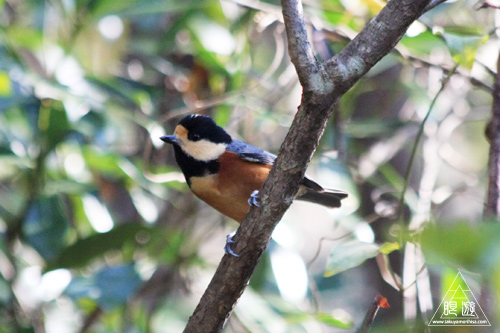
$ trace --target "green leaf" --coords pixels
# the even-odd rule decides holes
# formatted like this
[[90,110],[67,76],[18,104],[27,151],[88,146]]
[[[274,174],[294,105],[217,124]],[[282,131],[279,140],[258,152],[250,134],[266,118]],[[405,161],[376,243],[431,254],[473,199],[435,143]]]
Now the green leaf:
[[291,311],[291,310],[286,313],[285,317],[288,323],[293,325],[304,322],[309,321],[312,319],[316,320],[326,325],[339,328],[348,329],[353,327],[353,323],[350,319],[346,318],[341,318],[325,313],[319,313],[313,314],[297,310]]
[[400,249],[399,243],[395,242],[385,242],[387,243],[383,243],[380,247],[380,253],[387,254],[389,254],[394,251]]
[[451,33],[443,33],[442,35],[446,43],[454,61],[470,71],[474,63],[477,50],[483,44],[489,39],[489,35],[482,36],[466,35],[462,35]]
[[6,35],[8,39],[13,45],[31,50],[37,50],[43,43],[43,34],[40,30],[29,28],[23,26],[17,25],[11,25],[6,31]]
[[4,97],[7,96],[11,95],[12,91],[12,84],[9,76],[7,72],[3,71],[0,71],[0,96]]
[[65,244],[64,236],[68,226],[66,214],[62,206],[58,196],[54,196],[46,197],[42,196],[32,203],[29,209],[23,224],[23,233],[26,240],[40,255],[46,259],[53,259],[61,252]]
[[452,226],[428,225],[421,234],[421,245],[427,260],[430,263],[459,266],[464,267],[472,271],[477,271],[488,272],[500,262],[500,252],[498,249],[500,242],[500,224],[496,223],[483,223],[473,226],[463,223],[459,223]]
[[122,16],[149,15],[161,13],[169,13],[173,12],[186,11],[190,9],[199,9],[214,3],[214,0],[190,1],[164,0],[141,1],[139,0],[123,1],[107,0],[99,1],[99,4],[94,11],[94,15],[100,16],[112,14],[118,14]]
[[45,100],[42,104],[40,108],[38,123],[38,127],[44,138],[45,149],[48,151],[55,147],[61,140],[63,140],[70,130],[70,126],[66,111],[60,101],[50,100]]
[[327,263],[327,267],[324,276],[329,277],[351,268],[355,267],[361,264],[367,259],[375,257],[380,251],[380,246],[375,244],[367,243],[356,240],[350,240],[339,244],[332,249]]
[[427,55],[433,50],[437,48],[445,49],[445,44],[441,38],[430,31],[425,31],[413,37],[409,37],[406,35],[402,38],[401,42],[407,49],[416,54],[423,55]]
[[221,55],[227,56],[231,55],[234,51],[236,44],[234,37],[227,28],[209,19],[202,15],[196,15],[190,19],[190,25],[193,32],[206,51],[212,52]]
[[111,153],[101,152],[93,148],[94,147],[85,146],[83,150],[83,156],[87,166],[91,169],[107,174],[120,175],[126,175],[123,171],[120,166],[120,161],[122,157],[117,154]]
[[322,313],[320,313],[315,316],[317,320],[329,326],[334,327],[346,329],[349,329],[353,327],[353,322],[345,318],[338,318],[333,316],[333,315]]
[[136,224],[124,224],[113,229],[106,233],[94,234],[87,238],[79,240],[75,243],[65,249],[59,255],[47,264],[46,271],[62,268],[81,268],[85,266],[92,260],[102,255],[111,250],[121,249],[125,243],[131,242],[135,242],[136,236],[139,232],[144,232],[149,233],[154,231],[150,228]]

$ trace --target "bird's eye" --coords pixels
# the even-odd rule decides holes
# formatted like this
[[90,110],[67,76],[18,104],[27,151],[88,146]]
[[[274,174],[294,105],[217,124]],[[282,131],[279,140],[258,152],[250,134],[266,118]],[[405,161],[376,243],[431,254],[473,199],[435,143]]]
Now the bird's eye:
[[193,141],[199,141],[201,138],[199,134],[193,134],[191,135],[190,136],[190,140]]

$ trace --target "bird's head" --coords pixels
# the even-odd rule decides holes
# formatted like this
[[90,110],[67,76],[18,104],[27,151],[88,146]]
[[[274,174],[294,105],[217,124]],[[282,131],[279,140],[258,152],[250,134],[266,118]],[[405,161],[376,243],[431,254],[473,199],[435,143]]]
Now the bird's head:
[[216,159],[224,153],[228,144],[232,142],[231,136],[222,128],[217,125],[212,118],[204,115],[193,114],[184,117],[176,127],[173,135],[162,136],[160,139],[163,141],[174,145],[180,147],[183,152],[196,160],[203,161],[208,161]]

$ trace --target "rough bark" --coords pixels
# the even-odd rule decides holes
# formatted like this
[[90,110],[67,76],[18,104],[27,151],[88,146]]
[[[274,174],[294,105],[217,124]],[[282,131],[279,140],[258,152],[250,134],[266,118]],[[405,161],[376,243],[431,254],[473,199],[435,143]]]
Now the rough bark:
[[484,214],[486,219],[499,220],[500,216],[500,53],[499,55],[497,66],[497,71],[494,84],[493,95],[492,115],[486,131],[486,135],[490,143],[488,173],[488,190]]
[[281,0],[291,59],[296,68],[303,90],[301,104],[288,133],[279,151],[278,156],[269,176],[260,192],[262,209],[254,206],[242,222],[235,237],[238,242],[232,247],[241,257],[224,256],[214,276],[185,328],[185,332],[220,332],[244,290],[271,237],[272,231],[292,202],[311,157],[339,98],[348,90],[374,65],[394,47],[404,34],[411,23],[421,15],[429,4],[430,0],[392,0],[386,6],[341,53],[324,63],[316,60],[307,36],[302,10],[302,6],[300,0]]

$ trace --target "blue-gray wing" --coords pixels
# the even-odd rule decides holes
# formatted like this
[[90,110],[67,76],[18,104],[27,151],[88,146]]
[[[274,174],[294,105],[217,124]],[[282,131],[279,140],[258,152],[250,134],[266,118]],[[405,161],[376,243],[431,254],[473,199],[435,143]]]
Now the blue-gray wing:
[[[326,189],[309,178],[306,175],[301,182],[301,189],[297,194],[296,199],[316,203],[328,207],[333,208],[341,206],[341,200],[348,196],[346,192],[339,190]],[[226,150],[237,154],[241,158],[249,162],[273,165],[276,158],[276,156],[259,148],[244,142],[236,140],[234,140],[227,146]]]
[[237,154],[241,158],[247,161],[256,163],[260,163],[264,164],[273,165],[276,158],[276,156],[266,151],[242,141],[234,140],[227,146],[226,150]]

